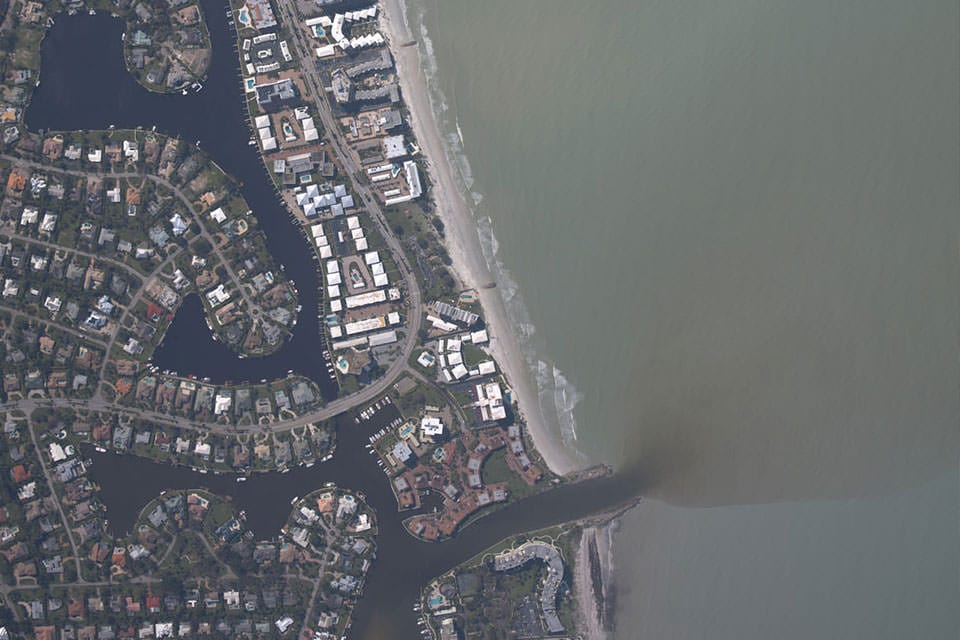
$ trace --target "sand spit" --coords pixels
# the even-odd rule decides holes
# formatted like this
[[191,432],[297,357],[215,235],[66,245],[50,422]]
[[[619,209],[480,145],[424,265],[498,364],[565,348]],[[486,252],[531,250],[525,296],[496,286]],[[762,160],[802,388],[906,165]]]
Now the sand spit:
[[615,521],[603,525],[585,527],[579,539],[574,566],[573,587],[576,598],[577,615],[579,623],[579,630],[587,640],[607,640],[611,635],[612,590],[612,567],[610,563],[609,531],[615,526]]
[[497,289],[490,286],[494,280],[481,250],[476,223],[454,177],[454,173],[435,119],[426,79],[421,68],[419,46],[405,46],[413,39],[404,17],[405,9],[402,0],[382,0],[381,22],[394,56],[403,97],[410,113],[410,125],[427,159],[426,165],[432,186],[431,195],[446,228],[446,241],[456,275],[465,287],[477,289],[491,336],[491,347],[494,356],[516,395],[523,418],[536,448],[549,468],[557,474],[566,474],[574,470],[575,466],[568,451],[550,431],[542,414],[531,373],[527,368],[514,331],[508,320],[504,303]]

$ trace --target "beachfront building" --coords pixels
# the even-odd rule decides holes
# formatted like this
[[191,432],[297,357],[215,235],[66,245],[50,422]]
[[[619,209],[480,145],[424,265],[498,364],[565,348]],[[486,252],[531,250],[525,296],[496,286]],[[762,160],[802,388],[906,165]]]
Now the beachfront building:
[[540,601],[544,627],[547,633],[554,634],[562,633],[564,628],[558,616],[556,607],[558,590],[564,575],[564,567],[562,558],[558,548],[548,543],[537,541],[529,541],[516,548],[505,551],[495,556],[493,560],[493,569],[500,572],[514,570],[532,561],[538,560],[546,564],[546,574],[543,580],[540,596]]
[[477,398],[475,405],[478,409],[483,422],[491,422],[503,420],[507,418],[506,406],[504,404],[502,390],[499,383],[493,382],[483,384],[477,384],[475,387]]

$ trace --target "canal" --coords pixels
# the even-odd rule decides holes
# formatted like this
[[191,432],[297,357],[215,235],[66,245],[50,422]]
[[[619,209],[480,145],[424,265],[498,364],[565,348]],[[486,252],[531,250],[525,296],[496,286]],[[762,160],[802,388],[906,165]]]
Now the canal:
[[30,130],[83,130],[144,127],[198,144],[220,167],[242,184],[241,191],[266,235],[268,247],[298,289],[303,311],[289,341],[275,354],[257,359],[242,359],[222,343],[215,341],[206,325],[199,300],[187,299],[152,358],[157,367],[209,378],[215,383],[283,377],[289,369],[315,380],[328,400],[336,397],[337,383],[330,378],[321,355],[323,350],[317,313],[320,282],[313,256],[299,228],[280,201],[255,147],[248,145],[249,131],[232,31],[225,14],[225,2],[203,2],[214,50],[208,79],[202,91],[184,96],[155,94],[143,89],[125,69],[122,50],[123,21],[104,15],[60,15],[46,36],[41,49],[41,82],[24,117]]
[[297,468],[283,474],[274,472],[257,475],[240,484],[232,474],[213,475],[113,453],[90,453],[94,461],[90,476],[100,487],[112,533],[127,533],[145,504],[167,489],[205,488],[231,498],[236,508],[246,511],[247,525],[260,540],[275,537],[290,514],[290,501],[322,487],[327,481],[364,494],[369,505],[376,510],[378,523],[378,557],[369,574],[364,595],[356,609],[352,638],[368,640],[418,637],[413,608],[421,589],[428,581],[510,535],[558,524],[626,503],[640,492],[641,479],[613,476],[560,487],[506,506],[485,516],[458,533],[453,539],[440,543],[423,543],[409,535],[401,523],[411,512],[398,513],[396,501],[375,457],[363,449],[370,435],[391,422],[397,415],[392,411],[380,411],[373,419],[358,424],[346,413],[337,418],[338,448],[333,459],[310,468]]
[[[319,283],[310,248],[280,202],[254,147],[248,145],[248,129],[232,30],[225,17],[225,3],[204,1],[214,51],[209,77],[202,92],[186,96],[153,94],[140,87],[126,71],[122,59],[122,22],[107,16],[58,16],[43,43],[41,81],[25,117],[30,130],[67,130],[145,127],[197,143],[224,170],[242,183],[242,192],[265,232],[269,247],[298,288],[303,311],[291,339],[278,353],[264,358],[240,359],[224,345],[212,339],[198,303],[185,302],[152,360],[158,367],[223,382],[282,377],[289,369],[315,380],[329,399],[337,393],[322,361],[320,331],[316,317]],[[135,457],[93,453],[92,477],[100,486],[113,531],[127,531],[144,505],[165,489],[203,487],[231,497],[238,508],[246,510],[248,527],[261,539],[275,536],[289,515],[291,499],[322,487],[327,481],[364,494],[378,516],[378,558],[369,575],[364,597],[356,609],[352,638],[372,639],[419,638],[412,607],[425,582],[509,535],[574,519],[632,500],[642,486],[640,479],[614,476],[555,489],[490,513],[445,543],[429,544],[417,541],[402,528],[402,518],[384,474],[364,448],[368,435],[393,419],[389,411],[382,411],[372,420],[357,425],[348,414],[336,419],[338,447],[333,460],[286,473],[262,474],[238,485],[235,476],[200,474],[189,469],[153,463]]]

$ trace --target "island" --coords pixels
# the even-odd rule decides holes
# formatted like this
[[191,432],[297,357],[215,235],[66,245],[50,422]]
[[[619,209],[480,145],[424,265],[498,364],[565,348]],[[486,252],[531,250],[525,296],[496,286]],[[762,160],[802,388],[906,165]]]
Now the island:
[[[410,52],[396,17],[376,3],[231,0],[228,9],[212,1],[14,2],[0,27],[0,51],[30,73],[5,75],[0,142],[0,424],[0,487],[0,635],[53,640],[186,637],[262,638],[469,637],[485,633],[566,638],[608,627],[597,533],[636,501],[636,489],[603,465],[577,469],[550,438],[495,285],[463,244],[465,227],[423,111],[401,62]],[[75,25],[114,34],[121,19],[123,69],[147,89],[127,98],[167,125],[113,126],[113,117],[129,123],[127,103],[90,111],[80,129],[27,124],[33,103],[67,100],[70,90],[47,92],[28,82]],[[207,73],[213,54],[237,55],[227,74]],[[400,580],[413,566],[424,579]]]

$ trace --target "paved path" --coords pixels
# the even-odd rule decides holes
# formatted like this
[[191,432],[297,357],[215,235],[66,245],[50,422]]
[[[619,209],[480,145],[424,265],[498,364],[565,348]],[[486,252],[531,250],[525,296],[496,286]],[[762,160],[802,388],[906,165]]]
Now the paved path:
[[0,305],[0,310],[8,313],[15,317],[20,317],[26,320],[46,324],[59,330],[70,334],[97,345],[103,348],[107,348],[107,343],[83,332],[51,320],[44,319],[33,315],[28,314],[18,309],[4,305]]
[[[88,401],[61,399],[40,400],[32,399],[0,404],[0,410],[20,409],[29,412],[41,406],[85,408],[97,411],[111,411],[179,428],[229,434],[269,431],[283,431],[328,420],[339,414],[372,402],[386,392],[406,372],[425,382],[427,381],[407,364],[418,344],[418,335],[423,317],[423,301],[419,285],[398,239],[389,227],[382,209],[369,187],[354,180],[353,187],[385,241],[401,273],[405,293],[406,331],[399,354],[386,369],[383,376],[353,394],[335,399],[324,406],[291,419],[278,420],[267,425],[227,425],[204,422],[154,411],[129,407],[105,400],[102,396],[102,373],[95,397]],[[344,139],[334,119],[326,93],[320,83],[319,74],[307,72],[303,76],[334,152],[348,174],[355,176],[363,173],[357,157]],[[260,309],[253,302],[228,261],[223,256],[193,205],[180,189],[162,177],[142,172],[89,172],[56,168],[58,172],[73,176],[102,175],[118,178],[146,178],[169,189],[184,205],[201,227],[201,236],[208,240],[231,280],[253,314]],[[311,47],[305,35],[297,25],[298,16],[294,3],[289,0],[279,0],[280,11],[290,22],[295,52],[305,64],[312,62]],[[48,165],[0,153],[0,158],[21,166],[52,170]],[[172,259],[172,255],[147,275],[146,279],[156,274]],[[142,287],[125,313],[129,313],[142,294]],[[107,349],[107,357],[114,343],[115,334],[107,344],[99,343]]]
[[80,584],[85,582],[82,572],[81,559],[72,529],[63,508],[61,499],[56,490],[56,483],[46,463],[37,438],[35,426],[29,416],[27,416],[27,429],[30,435],[39,462],[50,492],[56,503],[58,512],[68,537],[69,542],[73,553],[73,558],[76,569],[77,580]]
[[4,230],[3,233],[12,239],[25,243],[36,245],[63,251],[97,260],[119,269],[123,270],[134,276],[139,280],[143,280],[148,275],[125,263],[111,258],[58,244],[48,241],[41,240],[22,235],[13,231]]

